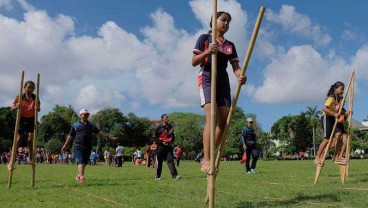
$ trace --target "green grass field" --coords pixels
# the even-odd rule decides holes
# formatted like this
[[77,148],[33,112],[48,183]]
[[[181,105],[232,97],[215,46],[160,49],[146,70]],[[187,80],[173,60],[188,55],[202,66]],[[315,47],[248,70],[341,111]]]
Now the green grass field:
[[[17,165],[13,177],[12,187],[7,189],[8,172],[5,165],[0,165],[0,207],[76,207],[80,208],[89,207],[156,207],[160,208],[171,207],[186,208],[209,207],[204,202],[207,184],[206,175],[199,171],[200,167],[198,163],[183,161],[178,169],[179,173],[183,176],[180,180],[172,180],[166,164],[164,164],[161,182],[154,180],[154,169],[143,166],[136,166],[130,162],[124,164],[123,168],[105,167],[102,163],[96,166],[86,166],[86,184],[79,184],[75,181],[76,165],[65,165],[61,164],[51,165],[39,164],[36,169],[36,186],[31,188],[31,176],[32,170],[30,165]],[[341,184],[338,171],[338,166],[327,160],[321,176],[317,185],[313,185],[316,167],[312,160],[296,161],[267,161],[259,160],[256,174],[246,175],[244,167],[238,161],[221,163],[220,172],[217,177],[215,203],[216,207],[232,208],[255,207],[368,207],[367,195],[368,191],[367,185],[368,181],[368,160],[351,160],[349,176],[343,185]]]

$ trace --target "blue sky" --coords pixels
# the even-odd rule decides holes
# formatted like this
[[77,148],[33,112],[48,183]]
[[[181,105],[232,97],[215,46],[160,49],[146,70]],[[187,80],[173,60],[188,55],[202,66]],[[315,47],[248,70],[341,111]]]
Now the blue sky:
[[[83,107],[95,112],[105,107],[117,107],[124,113],[134,112],[138,116],[158,119],[161,114],[177,111],[203,114],[197,89],[197,75],[200,68],[191,66],[192,50],[198,35],[208,32],[211,13],[211,0],[176,1],[168,0],[136,0],[132,1],[112,0],[107,1],[93,0],[60,0],[46,1],[0,0],[0,102],[2,106],[10,106],[18,91],[20,70],[26,70],[26,80],[35,78],[37,73],[41,73],[41,89],[42,115],[46,114],[57,104],[66,106],[71,105],[77,111]],[[224,36],[235,43],[242,64],[260,6],[267,7],[258,38],[247,70],[248,82],[242,89],[238,103],[245,113],[253,113],[257,115],[257,120],[265,131],[269,131],[274,122],[286,115],[294,115],[306,110],[308,106],[321,108],[330,85],[339,80],[347,83],[352,69],[356,69],[354,112],[354,119],[361,121],[367,117],[368,57],[368,15],[363,8],[368,8],[367,1],[327,0],[323,1],[311,0],[285,1],[257,0],[225,1],[218,1],[218,9],[230,12],[232,16],[229,32]],[[231,75],[232,89],[236,87],[235,76]]]

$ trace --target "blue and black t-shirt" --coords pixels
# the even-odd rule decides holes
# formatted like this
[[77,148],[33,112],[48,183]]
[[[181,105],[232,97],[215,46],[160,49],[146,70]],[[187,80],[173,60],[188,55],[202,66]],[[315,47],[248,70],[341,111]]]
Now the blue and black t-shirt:
[[92,135],[93,133],[98,134],[100,130],[92,123],[90,122],[84,123],[80,121],[78,121],[73,124],[69,134],[71,136],[74,138],[74,145],[77,146],[87,148],[91,148],[92,146]]
[[252,128],[250,128],[247,126],[242,129],[242,142],[243,144],[247,144],[247,146],[249,142],[254,143],[252,144],[256,143],[256,134],[254,129]]

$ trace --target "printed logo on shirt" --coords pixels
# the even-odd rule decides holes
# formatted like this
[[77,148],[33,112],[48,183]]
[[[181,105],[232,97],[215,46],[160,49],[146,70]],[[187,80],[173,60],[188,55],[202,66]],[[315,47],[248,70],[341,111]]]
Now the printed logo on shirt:
[[339,110],[339,104],[334,104],[333,107],[334,110]]
[[233,50],[232,45],[224,45],[220,44],[222,45],[218,45],[218,51],[224,54],[228,55],[232,54]]
[[26,103],[27,109],[25,110],[33,110],[34,102],[32,101],[33,102]]

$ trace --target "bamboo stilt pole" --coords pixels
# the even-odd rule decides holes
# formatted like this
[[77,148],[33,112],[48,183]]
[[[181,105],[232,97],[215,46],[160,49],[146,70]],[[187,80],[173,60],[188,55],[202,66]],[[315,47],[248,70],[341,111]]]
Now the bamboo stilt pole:
[[[328,143],[325,148],[321,159],[322,162],[322,166],[321,166],[317,164],[316,174],[314,183],[315,185],[318,181],[319,180],[321,171],[325,160],[326,156],[331,144],[332,139],[334,136],[334,134],[336,127],[338,119],[335,119],[335,121],[330,138],[329,139]],[[346,98],[346,97],[349,92],[352,80],[355,73],[355,71],[353,71],[350,77],[346,92],[343,97],[342,101],[339,103],[341,103],[339,107],[338,114],[340,114],[342,109],[343,104],[344,105]]]
[[[215,164],[215,169],[216,173],[215,178],[216,180],[216,176],[219,170],[219,166],[221,159],[222,152],[225,144],[226,139],[232,119],[235,108],[237,104],[238,99],[242,85],[238,84],[234,95],[227,119],[220,145],[217,152]],[[245,75],[250,58],[257,38],[259,30],[265,11],[265,7],[261,6],[256,23],[248,47],[247,52],[244,58],[241,70],[241,75]],[[206,201],[208,201],[208,196],[207,194]]]
[[24,71],[22,71],[21,74],[21,78],[19,91],[18,98],[19,107],[17,110],[16,122],[15,126],[13,142],[12,149],[11,157],[10,161],[8,165],[9,172],[8,183],[8,188],[11,188],[12,183],[12,179],[13,175],[15,158],[17,151],[17,141],[19,126],[21,112],[23,87],[24,77]]
[[[346,148],[345,152],[346,154],[345,159],[346,157],[346,163],[342,164],[339,164],[339,171],[341,183],[344,184],[347,174],[349,160],[349,156],[350,148],[349,149],[350,143],[350,137],[352,122],[352,113],[351,113],[348,118],[348,127],[347,131],[348,137],[346,141]],[[352,79],[351,85],[349,93],[349,112],[352,112],[353,93],[353,92],[355,77],[355,72],[354,75]]]
[[[354,72],[354,76],[352,81],[351,90],[350,88],[349,110],[351,113],[349,116],[348,120],[349,124],[348,129],[348,137],[346,143],[347,141],[346,148],[346,162],[345,173],[345,177],[348,177],[349,173],[350,154],[351,149],[350,147],[351,129],[352,124],[353,108],[354,95],[355,83],[355,74]],[[355,70],[353,71],[355,72]]]
[[340,180],[342,184],[345,182],[346,165],[347,164],[339,164],[339,168]]
[[39,94],[40,78],[40,74],[37,74],[36,88],[35,107],[35,112],[34,127],[33,144],[32,149],[33,147],[32,161],[32,178],[31,185],[34,186],[35,184],[35,166],[36,160],[36,144],[38,132],[38,116],[39,98]]
[[[211,56],[211,118],[210,141],[210,172],[207,178],[207,195],[209,195],[209,208],[213,208],[215,205],[215,176],[214,172],[215,164],[215,134],[217,123],[216,121],[217,117],[217,104],[216,99],[217,95],[216,91],[217,79],[217,53],[213,53]],[[213,0],[212,3],[212,43],[217,43],[217,0]]]

